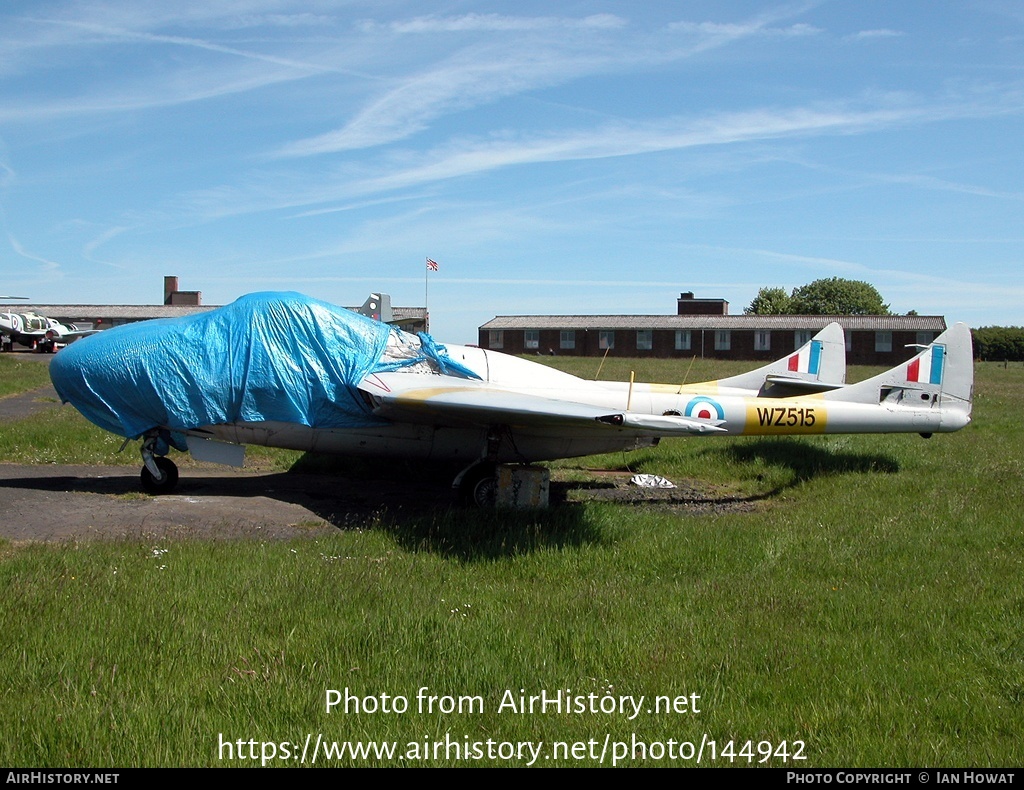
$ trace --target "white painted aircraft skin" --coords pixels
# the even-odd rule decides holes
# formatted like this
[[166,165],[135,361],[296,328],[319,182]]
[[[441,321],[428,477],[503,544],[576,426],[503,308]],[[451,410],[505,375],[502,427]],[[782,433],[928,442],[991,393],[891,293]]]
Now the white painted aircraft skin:
[[970,422],[973,382],[973,357],[969,328],[957,323],[909,361],[866,381],[813,395],[770,399],[709,382],[706,388],[642,384],[609,388],[604,383],[584,380],[531,361],[473,347],[448,346],[449,355],[482,375],[481,382],[452,376],[397,371],[370,375],[360,385],[377,415],[388,421],[379,427],[328,430],[281,423],[238,423],[204,428],[208,435],[225,441],[348,454],[409,457],[457,461],[530,462],[651,446],[664,437],[695,435],[806,435],[852,433],[939,433],[959,430]]

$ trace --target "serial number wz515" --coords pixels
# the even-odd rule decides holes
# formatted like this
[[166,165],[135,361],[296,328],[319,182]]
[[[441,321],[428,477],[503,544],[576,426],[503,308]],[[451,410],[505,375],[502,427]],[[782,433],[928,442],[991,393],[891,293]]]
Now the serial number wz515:
[[815,409],[811,407],[758,407],[756,411],[759,425],[763,427],[813,427],[816,422]]

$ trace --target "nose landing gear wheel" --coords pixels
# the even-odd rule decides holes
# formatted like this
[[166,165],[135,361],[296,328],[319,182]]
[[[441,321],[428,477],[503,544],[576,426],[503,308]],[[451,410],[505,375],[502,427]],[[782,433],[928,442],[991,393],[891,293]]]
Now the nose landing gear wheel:
[[161,474],[159,478],[155,477],[147,465],[142,467],[141,474],[141,483],[143,490],[150,494],[164,494],[169,493],[175,488],[178,481],[178,470],[176,464],[166,457],[155,457],[153,462]]

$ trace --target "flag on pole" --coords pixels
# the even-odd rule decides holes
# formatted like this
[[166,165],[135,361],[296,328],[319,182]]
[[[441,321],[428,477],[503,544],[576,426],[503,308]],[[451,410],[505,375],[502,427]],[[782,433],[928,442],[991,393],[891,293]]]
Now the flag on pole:
[[432,271],[438,271],[439,267],[437,262],[428,257],[426,260],[426,266],[427,270]]

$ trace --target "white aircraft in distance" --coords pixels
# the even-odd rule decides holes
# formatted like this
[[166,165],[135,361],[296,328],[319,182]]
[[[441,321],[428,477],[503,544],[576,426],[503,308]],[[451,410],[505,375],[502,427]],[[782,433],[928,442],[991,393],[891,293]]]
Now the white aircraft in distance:
[[[98,330],[80,330],[73,324],[67,325],[33,312],[17,313],[9,312],[0,312],[0,350],[7,351],[12,344],[16,343],[38,351],[53,353],[58,345],[65,345],[78,338],[93,333]],[[7,298],[22,298],[20,297],[3,297]]]
[[[340,454],[411,458],[464,465],[454,484],[479,503],[493,496],[496,464],[540,461],[652,446],[665,437],[910,432],[925,435],[958,430],[970,422],[973,382],[972,340],[965,324],[954,325],[909,361],[868,380],[807,395],[769,398],[743,376],[698,385],[609,384],[585,380],[532,361],[474,347],[437,345],[428,334],[410,335],[342,308],[295,294],[252,294],[216,311],[180,318],[129,324],[84,339],[58,354],[49,368],[58,394],[97,425],[127,438],[142,438],[142,486],[153,494],[172,490],[178,479],[177,467],[166,455],[171,445],[202,459],[241,465],[246,443]],[[789,357],[758,372],[762,380],[790,369]]]

